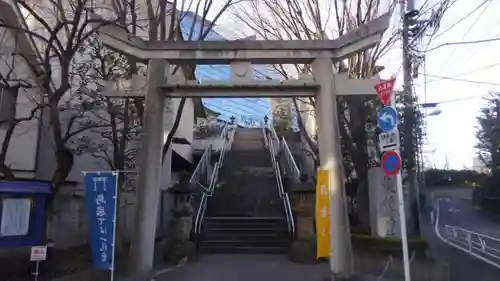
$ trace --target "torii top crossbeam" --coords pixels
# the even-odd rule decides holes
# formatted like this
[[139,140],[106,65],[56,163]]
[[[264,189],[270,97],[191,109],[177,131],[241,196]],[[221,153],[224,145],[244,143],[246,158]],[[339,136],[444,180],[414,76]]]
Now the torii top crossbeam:
[[334,40],[246,40],[224,41],[161,41],[147,42],[137,37],[132,37],[124,30],[117,26],[103,26],[99,28],[99,34],[104,43],[110,47],[144,60],[155,59],[164,59],[173,64],[192,62],[198,64],[228,64],[233,61],[242,60],[257,64],[286,64],[309,63],[316,58],[329,58],[335,61],[348,57],[355,53],[368,49],[380,42],[383,34],[389,26],[390,12]]

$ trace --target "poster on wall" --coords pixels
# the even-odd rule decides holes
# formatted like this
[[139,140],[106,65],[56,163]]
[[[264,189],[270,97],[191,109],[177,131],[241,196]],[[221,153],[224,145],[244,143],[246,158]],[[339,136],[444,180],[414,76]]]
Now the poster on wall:
[[23,236],[28,234],[30,221],[31,206],[32,204],[31,199],[27,198],[10,198],[2,200],[2,212],[0,230],[0,236]]

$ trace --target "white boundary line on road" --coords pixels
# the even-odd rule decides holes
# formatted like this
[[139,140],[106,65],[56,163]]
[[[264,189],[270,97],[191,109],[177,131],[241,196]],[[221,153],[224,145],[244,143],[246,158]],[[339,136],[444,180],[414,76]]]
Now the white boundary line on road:
[[450,242],[446,239],[441,236],[439,229],[440,209],[440,203],[439,205],[440,200],[436,200],[436,204],[435,202],[436,208],[435,221],[434,228],[436,236],[443,242],[459,250],[464,252],[493,266],[499,269],[500,269],[500,265],[477,254],[466,250]]

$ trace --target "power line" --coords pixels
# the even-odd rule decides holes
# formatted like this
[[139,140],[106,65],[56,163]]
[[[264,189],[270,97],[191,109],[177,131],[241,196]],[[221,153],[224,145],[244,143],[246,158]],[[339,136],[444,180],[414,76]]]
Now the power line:
[[485,39],[481,40],[469,41],[449,42],[442,44],[428,50],[426,51],[429,52],[446,46],[461,45],[476,44],[483,43],[487,43],[496,41],[500,41],[500,37],[496,37],[496,38]]
[[436,75],[421,73],[419,72],[420,75],[424,75],[424,76],[437,78],[445,80],[449,80],[463,82],[487,85],[500,86],[500,83],[490,82],[483,81],[479,81],[464,79],[456,78],[452,77],[448,77],[444,76]]
[[461,18],[449,27],[442,32],[437,35],[436,35],[434,39],[436,39],[440,37],[453,28],[462,22],[477,11],[478,10],[485,4],[492,0],[486,0],[480,4],[474,9],[466,15],[465,16]]
[[451,76],[454,77],[455,77],[469,74],[485,70],[498,66],[500,66],[500,61],[499,63],[495,63],[482,67],[477,68],[466,72],[462,72],[454,75]]
[[[486,66],[474,69],[469,71],[463,72],[449,76],[447,77],[456,78],[459,76],[467,75],[470,74],[489,69],[495,67],[500,66],[500,63],[495,63]],[[433,82],[439,81],[441,79],[433,79],[435,80],[425,81],[424,82],[425,86],[426,85]],[[427,75],[424,69],[424,77],[428,76]]]
[[[477,16],[474,21],[470,26],[468,30],[463,34],[461,39],[459,40],[463,41],[465,38],[476,25],[483,14],[491,3],[493,1],[489,0],[486,0],[486,1],[480,4],[480,6],[486,4],[484,8]],[[448,57],[445,61],[445,62],[451,59],[455,53],[455,51],[458,49],[454,48],[450,53]],[[449,64],[451,65],[456,61],[455,59]]]
[[[446,0],[442,2],[437,3],[432,7],[438,6],[438,10],[435,12],[433,11],[430,19],[424,20],[425,24],[421,27],[416,35],[412,36],[413,37],[409,44],[408,48],[413,48],[414,43],[416,43],[421,37],[426,30],[437,22],[434,21],[440,22],[445,12],[459,0],[450,1]],[[433,37],[437,31],[439,26],[431,34],[426,50],[428,48]],[[400,66],[394,75],[397,76],[402,68],[402,64]],[[422,12],[424,6],[419,9],[419,16]],[[405,17],[403,14],[403,18]]]
[[426,104],[438,104],[449,103],[462,101],[467,100],[482,98],[487,96],[490,94],[484,94],[482,95],[471,96],[467,97],[459,98],[448,100],[437,102],[429,102]]

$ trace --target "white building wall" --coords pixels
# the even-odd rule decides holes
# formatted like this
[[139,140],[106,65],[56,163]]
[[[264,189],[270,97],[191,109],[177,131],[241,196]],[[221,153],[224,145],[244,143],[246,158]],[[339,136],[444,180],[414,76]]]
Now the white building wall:
[[[108,165],[102,160],[87,154],[75,155],[73,168],[66,180],[73,181],[81,181],[82,171],[103,170],[108,169]],[[44,139],[41,146],[43,151],[40,151],[40,162],[44,162],[44,165],[38,173],[44,179],[50,179],[52,172],[56,166],[53,157],[55,150],[51,135],[50,128],[45,126]],[[193,138],[194,109],[192,100],[187,100],[184,111],[177,134],[178,137],[184,138],[191,143]],[[137,28],[137,36],[147,40],[148,38],[147,26],[149,19],[146,6],[144,1],[137,1],[135,10],[138,24],[145,28]],[[94,11],[105,18],[110,18],[114,17],[114,13],[110,7],[112,1],[108,0],[99,0],[93,2],[98,8]],[[45,18],[49,24],[55,24],[55,19],[52,12],[54,10],[48,0],[41,0],[37,2],[39,6],[45,1],[46,5],[42,8],[38,6],[37,10],[41,15],[45,15]],[[179,99],[172,100],[170,107],[166,105],[166,111],[172,111],[174,114],[166,114],[164,122],[166,135],[170,129],[173,122],[173,118],[178,107]],[[173,149],[187,160],[191,161],[191,147],[187,145],[174,144]],[[54,61],[52,77],[55,84],[58,85],[61,79],[57,60]],[[29,29],[41,31],[40,24],[35,19],[28,17],[27,22]],[[62,123],[64,128],[65,120],[69,120],[70,115],[66,116],[63,112],[61,116]],[[38,42],[37,46],[39,50],[43,50],[45,46],[42,42]],[[71,94],[66,94],[62,101],[63,102],[71,99]],[[67,39],[62,31],[59,39],[63,42]],[[158,7],[158,1],[154,1],[153,6]],[[44,121],[48,123],[48,116],[45,116]],[[68,6],[71,1],[65,2]],[[72,14],[67,16],[71,18]]]
[[[191,99],[187,99],[183,111],[179,127],[176,133],[177,137],[186,139],[189,143],[193,144],[194,118],[194,104]],[[192,162],[192,145],[173,144],[172,149],[185,159]],[[179,107],[180,99],[172,99],[172,106],[171,106],[174,116]]]
[[[16,126],[14,133],[8,146],[8,150],[6,160],[6,164],[14,170],[25,172],[34,172],[36,168],[36,155],[38,136],[39,122],[37,118],[40,113],[36,113],[33,119],[28,121],[23,121]],[[33,79],[30,71],[27,65],[20,59],[15,57],[13,62],[11,54],[19,50],[16,46],[16,42],[13,32],[4,28],[0,28],[0,72],[3,77],[10,77],[10,80],[18,80],[24,83],[32,83]],[[37,89],[20,89],[18,93],[15,119],[25,118],[30,116],[32,111],[36,108],[37,102]],[[0,148],[3,144],[8,126],[9,125],[5,124],[0,127]],[[28,173],[27,177],[32,177]]]
[[[56,204],[58,211],[54,213],[50,223],[50,238],[54,238],[58,247],[67,247],[84,243],[87,239],[85,221],[85,214],[83,200],[82,171],[108,170],[108,166],[101,160],[87,154],[74,157],[74,164],[67,180],[75,183],[65,188],[65,191],[58,195]],[[9,150],[8,161],[17,169],[36,171],[36,178],[42,180],[51,180],[56,164],[54,157],[55,148],[49,123],[48,113],[46,110],[40,114],[40,118],[31,122],[27,122],[18,128],[15,139],[12,146]],[[134,231],[133,224],[135,209],[135,197],[133,193],[125,194],[121,203],[119,213],[120,228],[125,236],[129,236]],[[194,109],[193,101],[189,99],[186,103],[177,135],[191,143],[193,139]],[[159,222],[159,226],[168,226],[168,216],[171,212],[172,202],[171,195],[164,192],[161,211],[163,220]],[[173,117],[178,108],[179,100],[172,100],[168,107],[169,114],[165,115],[165,137],[173,122]],[[31,95],[27,94],[19,97],[17,108],[19,117],[27,113],[32,106],[31,99],[27,99]],[[191,146],[174,144],[173,148],[182,156],[191,161]],[[178,175],[171,175],[169,171],[163,170],[164,178],[162,182],[162,187],[171,187]],[[57,64],[53,64],[53,79],[56,86],[60,81]],[[141,22],[147,21],[147,16],[144,8],[138,7]],[[70,117],[69,113],[61,113],[61,122],[64,128]],[[37,22],[29,18],[27,22],[31,29],[37,29]],[[18,72],[28,75],[22,65],[17,64]],[[86,132],[91,135],[95,134],[96,142],[100,140],[98,134]],[[139,35],[145,39],[148,33],[144,32]],[[37,97],[41,97],[36,91],[31,94]],[[4,133],[0,127],[0,138]],[[43,44],[37,46],[43,51]],[[50,12],[43,14],[49,16]],[[38,147],[38,160],[37,157],[37,145]],[[138,1],[138,5],[144,2]]]

